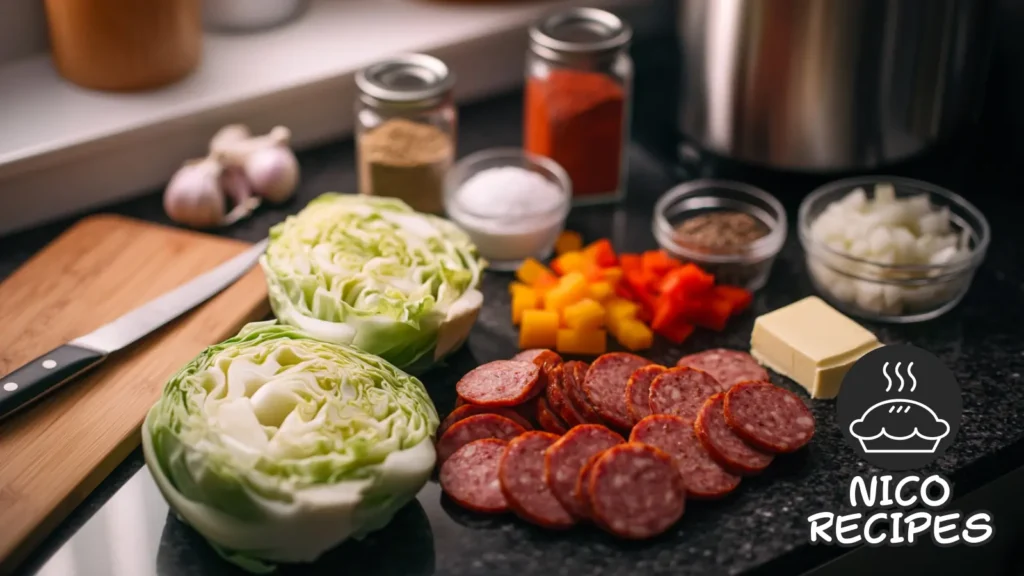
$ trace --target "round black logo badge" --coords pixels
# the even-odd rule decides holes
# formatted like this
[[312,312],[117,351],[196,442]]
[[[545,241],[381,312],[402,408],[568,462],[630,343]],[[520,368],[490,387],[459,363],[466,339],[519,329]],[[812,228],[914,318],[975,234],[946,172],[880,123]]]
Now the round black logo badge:
[[962,402],[959,386],[952,372],[937,357],[922,349],[907,345],[882,346],[867,354],[855,363],[844,378],[837,400],[837,419],[844,435],[862,458],[880,468],[896,471],[920,468],[930,464],[944,453],[953,442],[960,426]]

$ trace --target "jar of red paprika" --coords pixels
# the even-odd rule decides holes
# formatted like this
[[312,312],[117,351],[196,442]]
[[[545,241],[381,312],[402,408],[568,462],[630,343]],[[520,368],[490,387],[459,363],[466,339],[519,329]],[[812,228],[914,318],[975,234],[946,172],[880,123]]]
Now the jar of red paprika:
[[575,205],[621,201],[625,193],[633,64],[628,52],[633,30],[619,18],[606,11],[590,8],[575,8],[549,15],[531,27],[526,69],[524,144],[528,152],[552,158],[566,170],[572,181],[573,201]]

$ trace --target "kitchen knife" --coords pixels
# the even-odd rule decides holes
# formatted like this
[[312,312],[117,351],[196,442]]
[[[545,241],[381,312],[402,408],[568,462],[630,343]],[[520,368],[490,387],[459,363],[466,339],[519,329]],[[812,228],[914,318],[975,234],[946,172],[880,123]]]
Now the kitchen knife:
[[203,302],[233,283],[252,267],[266,248],[266,239],[216,268],[145,304],[88,334],[75,339],[35,359],[0,379],[0,420],[25,407],[78,375],[103,361],[111,353],[123,349]]

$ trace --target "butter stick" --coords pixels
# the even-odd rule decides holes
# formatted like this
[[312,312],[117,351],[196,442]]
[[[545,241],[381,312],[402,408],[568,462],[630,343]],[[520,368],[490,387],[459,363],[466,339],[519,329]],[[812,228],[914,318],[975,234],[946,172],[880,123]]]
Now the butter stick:
[[811,296],[758,317],[755,321],[751,339],[751,354],[763,365],[794,380],[806,389],[813,399],[831,399],[837,396],[844,376],[853,364],[865,354],[881,346],[875,335],[827,304],[816,296]]

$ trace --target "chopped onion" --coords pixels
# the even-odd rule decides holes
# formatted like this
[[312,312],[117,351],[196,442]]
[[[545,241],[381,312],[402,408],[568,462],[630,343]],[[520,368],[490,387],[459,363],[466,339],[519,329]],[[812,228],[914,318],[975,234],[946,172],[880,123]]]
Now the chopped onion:
[[[955,229],[948,206],[933,206],[928,195],[898,197],[894,186],[888,182],[875,185],[873,198],[869,198],[863,188],[857,188],[826,207],[810,226],[811,239],[837,253],[866,261],[871,264],[856,264],[838,257],[830,257],[810,267],[815,280],[837,300],[855,305],[869,312],[887,315],[902,314],[907,308],[916,309],[931,307],[950,297],[951,286],[926,286],[904,287],[886,282],[895,279],[914,279],[905,272],[881,270],[876,266],[907,265],[912,266],[947,265],[969,255],[971,231]],[[919,274],[923,278],[940,275],[939,271]],[[849,278],[846,274],[864,279]]]

